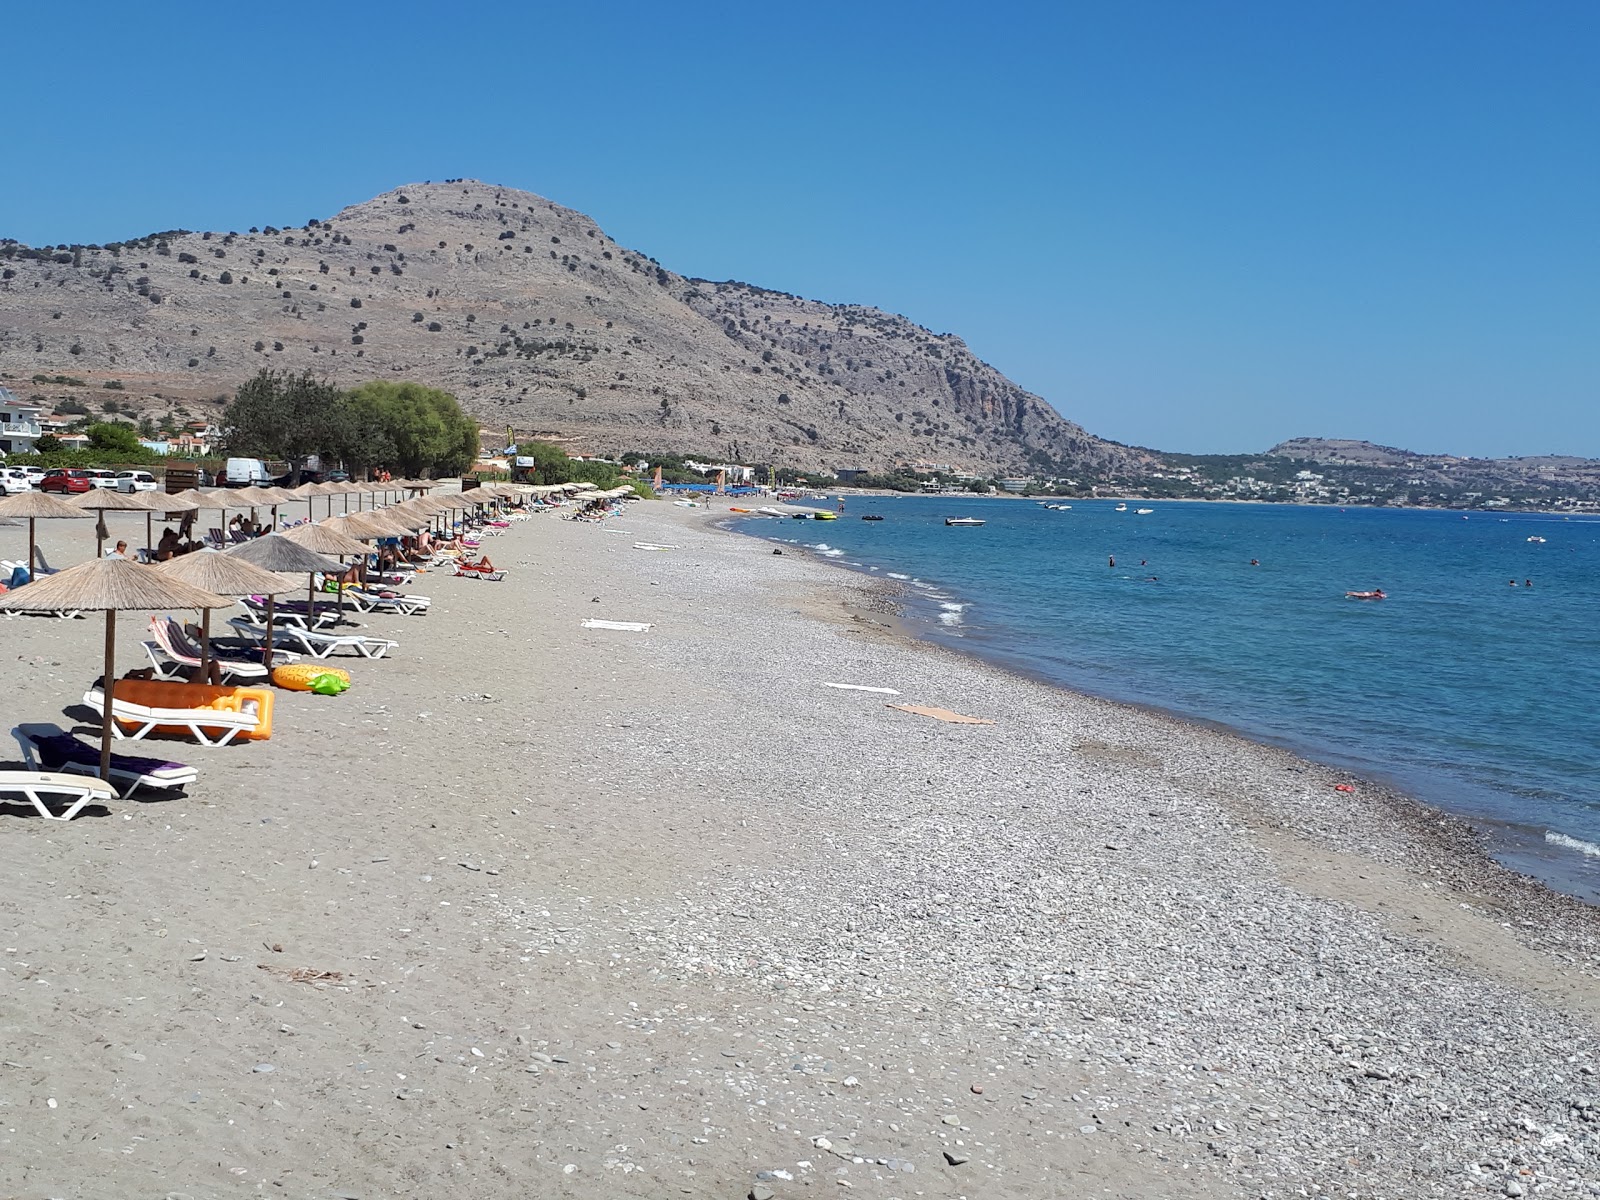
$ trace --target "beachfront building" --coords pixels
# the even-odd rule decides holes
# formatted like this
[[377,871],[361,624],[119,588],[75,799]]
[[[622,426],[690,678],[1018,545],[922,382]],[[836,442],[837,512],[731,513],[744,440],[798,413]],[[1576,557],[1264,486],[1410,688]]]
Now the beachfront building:
[[8,389],[0,388],[0,452],[7,454],[34,452],[38,438],[44,433],[40,423],[41,410],[37,404],[20,401]]
[[1020,493],[1024,492],[1030,484],[1031,479],[1020,477],[1004,477],[996,480],[1000,487],[1007,492]]

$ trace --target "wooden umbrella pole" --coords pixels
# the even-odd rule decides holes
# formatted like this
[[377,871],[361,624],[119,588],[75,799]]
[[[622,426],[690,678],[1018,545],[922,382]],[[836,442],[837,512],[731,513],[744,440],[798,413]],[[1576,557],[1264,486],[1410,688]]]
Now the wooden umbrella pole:
[[273,631],[275,607],[275,594],[267,593],[267,613],[266,636],[264,641],[263,664],[270,669],[273,658]]
[[147,513],[147,524],[146,551],[153,551],[154,547],[152,544],[152,527],[153,513]]
[[200,677],[201,681],[212,684],[220,684],[220,672],[211,651],[210,640],[210,608],[202,609],[201,636],[201,662]]
[[36,569],[36,537],[35,533],[36,519],[30,516],[29,521],[29,551],[26,566],[29,580],[33,580]]
[[100,778],[110,783],[111,748],[113,723],[114,687],[115,609],[106,609],[105,630],[103,694],[103,717],[100,762]]

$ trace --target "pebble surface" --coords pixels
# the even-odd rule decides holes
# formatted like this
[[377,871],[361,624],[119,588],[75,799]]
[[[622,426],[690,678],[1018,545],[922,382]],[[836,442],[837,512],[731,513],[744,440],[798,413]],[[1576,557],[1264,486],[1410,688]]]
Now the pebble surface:
[[[391,661],[355,664],[345,697],[281,697],[272,742],[193,753],[206,784],[191,800],[129,805],[65,826],[8,818],[0,982],[9,1030],[0,1076],[0,1191],[19,1194],[191,1194],[560,1196],[1227,1197],[1600,1196],[1600,944],[1594,912],[1494,868],[1465,826],[1346,776],[1221,732],[1055,690],[898,635],[892,596],[867,579],[706,526],[703,513],[643,504],[599,527],[543,518],[510,529],[493,547],[505,584],[429,577],[433,614],[373,626],[402,644]],[[12,683],[19,716],[47,717],[95,671],[99,642],[68,621],[0,624],[30,668]],[[945,708],[997,722],[955,726],[887,708],[886,701]],[[646,632],[581,628],[588,616],[653,624]],[[633,552],[634,539],[677,544],[672,552]],[[60,1144],[102,1145],[104,1154],[60,1155]],[[895,688],[898,698],[823,684]]]

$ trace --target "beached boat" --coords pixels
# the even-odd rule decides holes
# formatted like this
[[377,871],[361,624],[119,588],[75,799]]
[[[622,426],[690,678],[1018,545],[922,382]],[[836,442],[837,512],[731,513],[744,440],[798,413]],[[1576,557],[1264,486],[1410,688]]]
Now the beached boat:
[[985,524],[985,520],[974,518],[950,518],[946,517],[944,523],[947,526],[981,526]]

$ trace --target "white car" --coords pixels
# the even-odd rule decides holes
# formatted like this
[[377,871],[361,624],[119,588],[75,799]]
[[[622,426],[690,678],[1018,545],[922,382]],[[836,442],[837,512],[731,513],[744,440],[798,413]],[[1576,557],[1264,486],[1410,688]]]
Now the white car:
[[7,495],[22,493],[32,490],[33,485],[22,468],[0,468],[0,491]]
[[86,473],[89,477],[92,487],[111,490],[117,488],[117,474],[107,469],[87,469]]
[[117,473],[115,477],[115,487],[118,491],[127,493],[153,491],[158,490],[158,484],[153,475],[147,471],[137,470],[130,470]]
[[32,487],[37,488],[45,473],[45,469],[37,466],[30,465],[19,468],[24,474]]

